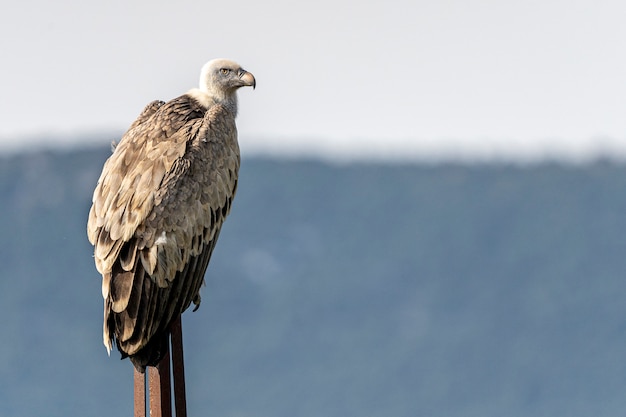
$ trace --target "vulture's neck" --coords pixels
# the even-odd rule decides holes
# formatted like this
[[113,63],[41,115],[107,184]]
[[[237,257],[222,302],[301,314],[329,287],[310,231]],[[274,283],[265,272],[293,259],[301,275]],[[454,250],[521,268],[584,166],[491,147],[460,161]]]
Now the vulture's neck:
[[229,109],[235,117],[237,114],[238,106],[236,93],[226,94],[220,94],[195,88],[190,90],[189,90],[187,94],[195,99],[208,110],[211,107],[216,104],[220,104]]

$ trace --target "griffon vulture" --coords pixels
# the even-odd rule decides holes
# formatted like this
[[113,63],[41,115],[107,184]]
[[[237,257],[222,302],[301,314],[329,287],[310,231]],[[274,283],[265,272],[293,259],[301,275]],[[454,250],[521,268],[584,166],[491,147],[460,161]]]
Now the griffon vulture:
[[237,186],[240,158],[235,119],[237,112],[237,91],[240,87],[257,85],[254,76],[231,60],[217,59],[209,62],[202,68],[199,86],[168,102],[154,101],[148,104],[124,135],[105,164],[95,189],[87,227],[88,238],[93,245],[96,268],[102,275],[102,293],[104,300],[103,340],[110,355],[114,340],[123,358],[129,357],[137,370],[144,372],[146,366],[155,366],[165,353],[170,323],[194,302],[196,310],[200,303],[200,288],[222,225],[230,210]]

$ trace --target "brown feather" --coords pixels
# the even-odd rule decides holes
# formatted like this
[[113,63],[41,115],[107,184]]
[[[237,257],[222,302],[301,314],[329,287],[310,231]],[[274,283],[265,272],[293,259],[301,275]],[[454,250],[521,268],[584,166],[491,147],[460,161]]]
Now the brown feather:
[[129,272],[127,271],[114,271],[110,286],[111,309],[116,313],[121,313],[127,308],[133,286],[134,271]]

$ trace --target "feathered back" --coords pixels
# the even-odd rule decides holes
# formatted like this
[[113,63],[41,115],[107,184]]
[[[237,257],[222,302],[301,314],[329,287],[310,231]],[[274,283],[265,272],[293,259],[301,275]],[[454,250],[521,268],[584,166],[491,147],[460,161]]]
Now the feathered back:
[[102,290],[104,301],[104,342],[110,352],[114,339],[123,356],[129,356],[137,368],[142,371],[148,365],[155,365],[164,353],[164,342],[171,321],[189,307],[191,302],[200,303],[199,290],[222,224],[229,212],[235,194],[240,160],[234,113],[226,106],[215,104],[208,109],[188,94],[167,102],[155,101],[149,104],[131,126],[106,162],[94,193],[88,223],[88,239],[95,246],[94,255],[97,269],[103,275]]

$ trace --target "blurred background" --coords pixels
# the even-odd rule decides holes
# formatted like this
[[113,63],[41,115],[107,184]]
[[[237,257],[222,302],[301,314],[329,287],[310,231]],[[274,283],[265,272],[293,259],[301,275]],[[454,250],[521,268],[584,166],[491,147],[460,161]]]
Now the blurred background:
[[207,273],[201,309],[183,314],[189,415],[252,416],[580,416],[621,414],[626,405],[625,327],[626,177],[626,54],[624,50],[626,5],[616,1],[417,1],[323,1],[308,5],[289,2],[109,2],[100,5],[68,0],[52,3],[34,0],[4,6],[0,19],[0,42],[4,56],[0,86],[0,261],[0,416],[132,415],[132,365],[113,352],[109,359],[101,341],[102,298],[85,229],[92,192],[110,147],[150,100],[173,98],[196,86],[200,67],[212,57],[232,57],[257,77],[258,88],[241,90],[238,124],[243,159],[238,194]]

